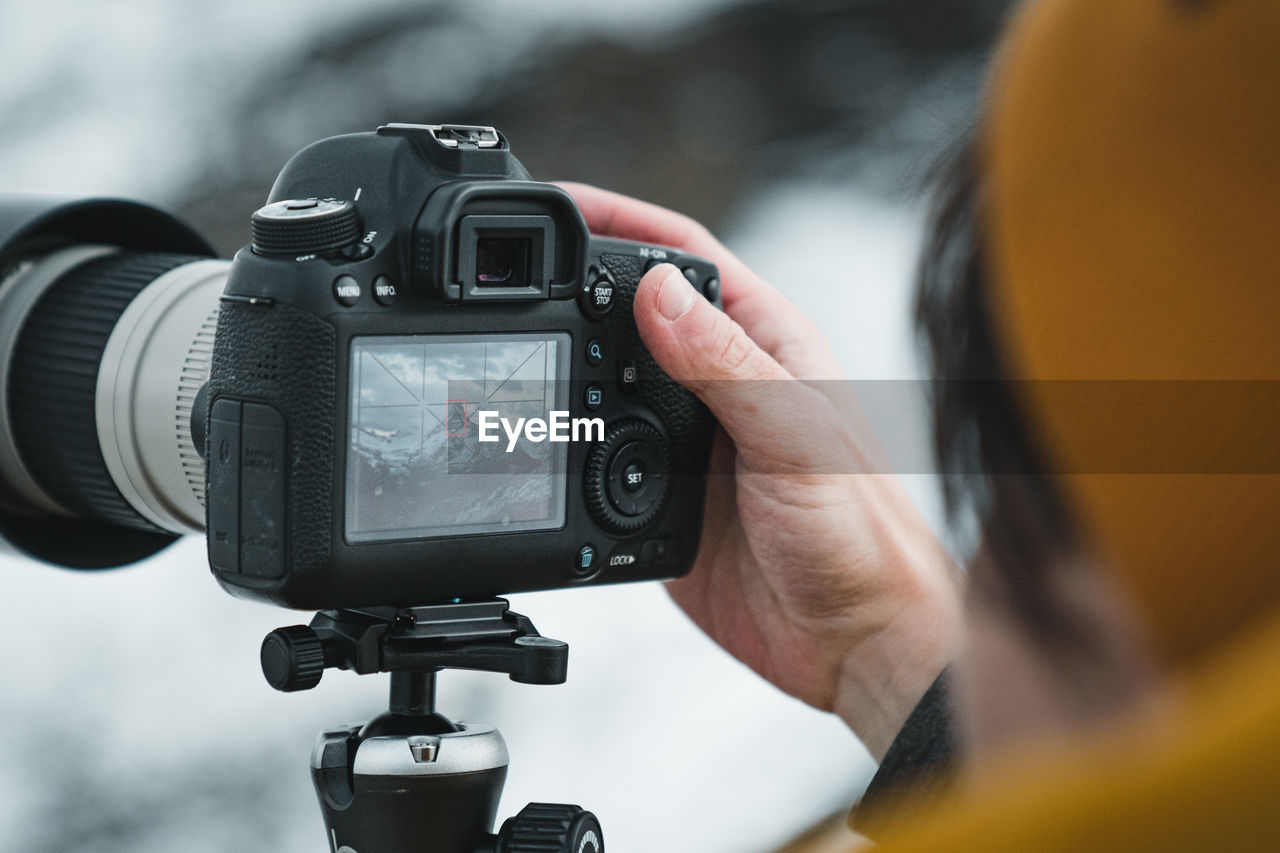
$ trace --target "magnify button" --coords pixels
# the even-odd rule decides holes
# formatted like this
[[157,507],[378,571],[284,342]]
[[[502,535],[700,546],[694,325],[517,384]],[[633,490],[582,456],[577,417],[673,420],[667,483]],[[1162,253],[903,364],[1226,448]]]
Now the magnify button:
[[604,359],[603,346],[602,342],[598,339],[592,339],[588,344],[586,350],[586,361],[592,366],[596,366],[602,363]]

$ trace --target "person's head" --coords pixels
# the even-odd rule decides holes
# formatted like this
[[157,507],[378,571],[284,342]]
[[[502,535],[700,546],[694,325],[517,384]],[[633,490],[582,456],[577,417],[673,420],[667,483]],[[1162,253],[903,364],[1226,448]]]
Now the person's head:
[[1280,63],[1274,58],[1280,6],[1268,0],[1130,0],[1034,0],[1018,15],[998,61],[983,119],[946,176],[922,268],[917,314],[935,374],[935,437],[952,508],[973,508],[982,522],[983,546],[973,568],[970,647],[964,668],[972,729],[979,742],[1005,738],[1027,729],[1105,715],[1145,693],[1156,671],[1175,672],[1201,661],[1280,606],[1280,525],[1274,380],[1280,379],[1280,238]]

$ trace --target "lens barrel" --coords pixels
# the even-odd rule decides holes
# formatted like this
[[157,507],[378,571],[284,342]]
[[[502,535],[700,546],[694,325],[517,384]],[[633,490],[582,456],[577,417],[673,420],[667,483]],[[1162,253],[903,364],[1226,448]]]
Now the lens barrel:
[[[154,287],[158,280],[179,281],[190,292],[190,270],[210,263],[211,250],[199,236],[167,214],[139,203],[111,200],[78,200],[0,194],[0,541],[34,557],[73,568],[104,568],[132,562],[159,550],[193,527],[191,507],[199,504],[184,479],[185,495],[154,471],[182,463],[158,458],[178,455],[168,446],[155,448],[143,465],[118,448],[156,444],[138,430],[138,423],[163,422],[179,447],[183,430],[189,437],[189,408],[179,431],[174,411],[161,409],[153,401],[172,397],[171,382],[138,371],[137,350],[148,347],[148,358],[154,362],[160,338],[176,372],[196,331],[187,329],[196,307],[188,304],[179,323],[173,311],[141,311],[150,302],[170,306],[180,302],[177,285]],[[206,317],[218,302],[211,283],[198,293]],[[140,375],[116,381],[123,365]],[[217,270],[204,269],[204,278],[217,277]],[[180,511],[166,512],[170,504],[181,504]]]
[[31,474],[49,497],[76,517],[157,533],[168,533],[140,514],[123,496],[107,468],[99,438],[96,411],[100,368],[106,346],[123,313],[145,287],[172,269],[201,259],[196,256],[142,253],[117,253],[85,262],[55,281],[33,310],[19,336],[9,382],[9,405],[15,442]]

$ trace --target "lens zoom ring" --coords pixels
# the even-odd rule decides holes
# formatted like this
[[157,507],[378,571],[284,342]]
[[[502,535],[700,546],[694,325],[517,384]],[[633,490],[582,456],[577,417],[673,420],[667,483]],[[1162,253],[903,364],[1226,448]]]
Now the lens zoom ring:
[[108,339],[124,310],[145,286],[169,270],[201,258],[186,255],[122,253],[85,262],[57,280],[41,298],[19,334],[9,382],[9,409],[19,453],[36,481],[56,502],[80,517],[149,531],[165,533],[138,514],[117,489],[103,460],[96,425],[96,395],[99,367]]

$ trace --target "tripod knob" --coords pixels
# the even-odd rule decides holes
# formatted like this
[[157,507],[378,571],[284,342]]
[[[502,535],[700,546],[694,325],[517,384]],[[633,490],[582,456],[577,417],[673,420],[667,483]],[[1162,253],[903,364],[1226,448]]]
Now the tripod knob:
[[325,667],[323,643],[315,631],[306,626],[297,625],[273,630],[263,641],[260,654],[261,666],[267,681],[273,688],[285,692],[290,692],[311,689],[320,682]]
[[498,834],[496,853],[604,853],[602,829],[598,820],[592,813],[574,805],[532,803],[505,822]]

